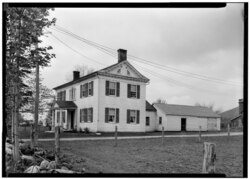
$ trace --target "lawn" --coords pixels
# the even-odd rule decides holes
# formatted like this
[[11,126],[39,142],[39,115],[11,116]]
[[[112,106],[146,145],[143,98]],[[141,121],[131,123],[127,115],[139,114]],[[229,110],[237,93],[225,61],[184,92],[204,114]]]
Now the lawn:
[[[61,141],[61,148],[62,154],[69,155],[74,166],[74,168],[85,168],[87,173],[154,173],[201,173],[203,159],[203,141],[216,143],[216,171],[219,173],[224,173],[228,177],[243,177],[243,141],[242,136],[231,136],[230,138],[226,137],[203,137],[202,142],[198,142],[198,138],[165,138],[163,147],[161,144],[161,138],[149,139],[118,140],[118,146],[114,148],[114,141],[110,140],[90,141],[69,141],[65,142]],[[53,151],[54,142],[38,142],[44,147]]]

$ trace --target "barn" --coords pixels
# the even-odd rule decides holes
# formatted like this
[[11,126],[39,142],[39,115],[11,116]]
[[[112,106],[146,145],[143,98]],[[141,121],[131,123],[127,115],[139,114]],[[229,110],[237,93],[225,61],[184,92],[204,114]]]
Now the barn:
[[157,104],[153,104],[153,105],[157,111],[157,117],[156,121],[158,125],[157,126],[157,131],[161,131],[163,126],[165,131],[199,131],[200,126],[202,131],[219,131],[220,127],[221,117],[210,109],[206,107],[195,106],[179,105],[169,104],[155,103]]

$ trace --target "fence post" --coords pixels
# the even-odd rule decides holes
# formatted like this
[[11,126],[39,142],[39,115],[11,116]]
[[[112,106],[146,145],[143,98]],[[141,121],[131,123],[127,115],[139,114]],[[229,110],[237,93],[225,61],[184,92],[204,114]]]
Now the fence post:
[[162,146],[164,143],[164,127],[162,125]]
[[202,171],[202,173],[215,173],[215,158],[216,160],[215,147],[216,145],[214,143],[204,142],[204,150],[203,148],[204,155]]
[[117,130],[118,130],[116,125],[115,128],[115,147],[117,147]]
[[56,126],[55,129],[55,160],[57,166],[59,163],[60,149],[60,126]]
[[199,142],[201,142],[201,126],[199,126]]
[[230,124],[228,124],[228,138],[230,135]]

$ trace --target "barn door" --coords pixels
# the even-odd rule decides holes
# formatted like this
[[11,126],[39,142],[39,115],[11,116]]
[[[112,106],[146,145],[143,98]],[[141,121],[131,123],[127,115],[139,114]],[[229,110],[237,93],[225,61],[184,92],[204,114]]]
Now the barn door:
[[207,125],[208,131],[218,130],[217,129],[217,120],[215,118],[211,118],[209,119],[208,120],[208,127]]
[[186,118],[181,118],[181,131],[186,131]]

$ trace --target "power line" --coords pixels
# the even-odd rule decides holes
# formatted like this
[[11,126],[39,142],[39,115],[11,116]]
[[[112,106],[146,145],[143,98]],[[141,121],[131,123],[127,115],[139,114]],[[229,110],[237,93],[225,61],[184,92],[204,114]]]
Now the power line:
[[219,94],[213,91],[212,91],[205,89],[197,88],[195,85],[195,87],[182,82],[177,81],[171,78],[164,76],[164,77],[160,74],[150,70],[147,68],[139,66],[134,63],[133,62],[134,67],[135,65],[137,69],[138,68],[152,75],[161,79],[162,80],[168,81],[168,82],[177,86],[180,86],[194,90],[202,91],[207,93],[207,92],[217,95],[221,95],[223,94]]
[[80,55],[89,60],[101,65],[106,66],[106,65],[99,62],[95,60],[84,55],[71,47],[65,43],[53,34],[51,34],[53,37],[66,46],[76,53]]
[[[104,49],[108,47],[106,47],[97,43],[87,40],[86,39],[79,36],[69,31],[64,30],[57,27],[53,28],[50,29],[56,30],[61,33],[63,33],[70,36],[75,38],[76,39],[81,41],[93,47],[97,48],[104,53],[105,53],[115,58],[116,58],[116,53],[110,50]],[[110,47],[109,49],[111,49]]]
[[[236,82],[228,81],[224,80],[197,74],[181,70],[179,70],[175,68],[160,64],[149,61],[142,58],[136,57],[132,55],[127,55],[131,58],[133,58],[131,60],[142,62],[145,64],[149,65],[153,65],[153,66],[161,69],[164,70],[178,74],[186,77],[190,77],[198,79],[216,83],[221,84],[231,85],[238,86],[243,86],[240,84],[234,84],[238,82]],[[79,36],[60,26],[56,25],[57,30],[60,32],[68,35],[82,41],[87,44],[99,49],[100,50],[105,53],[112,56],[113,57],[115,57],[116,53],[114,52],[115,50],[111,48],[97,43],[86,39]]]
[[[213,82],[218,83],[222,83],[228,85],[242,86],[243,85],[237,84],[233,84],[238,82],[234,82],[218,79],[214,78],[205,76],[204,75],[200,75],[193,73],[180,70],[171,67],[156,63],[154,63],[150,61],[137,57],[130,55],[127,56],[131,57],[130,59],[135,61],[142,62],[149,65],[149,64],[161,69],[181,75],[185,75],[184,76],[188,75],[188,77],[196,78],[199,79]],[[229,84],[230,82],[231,84]]]

